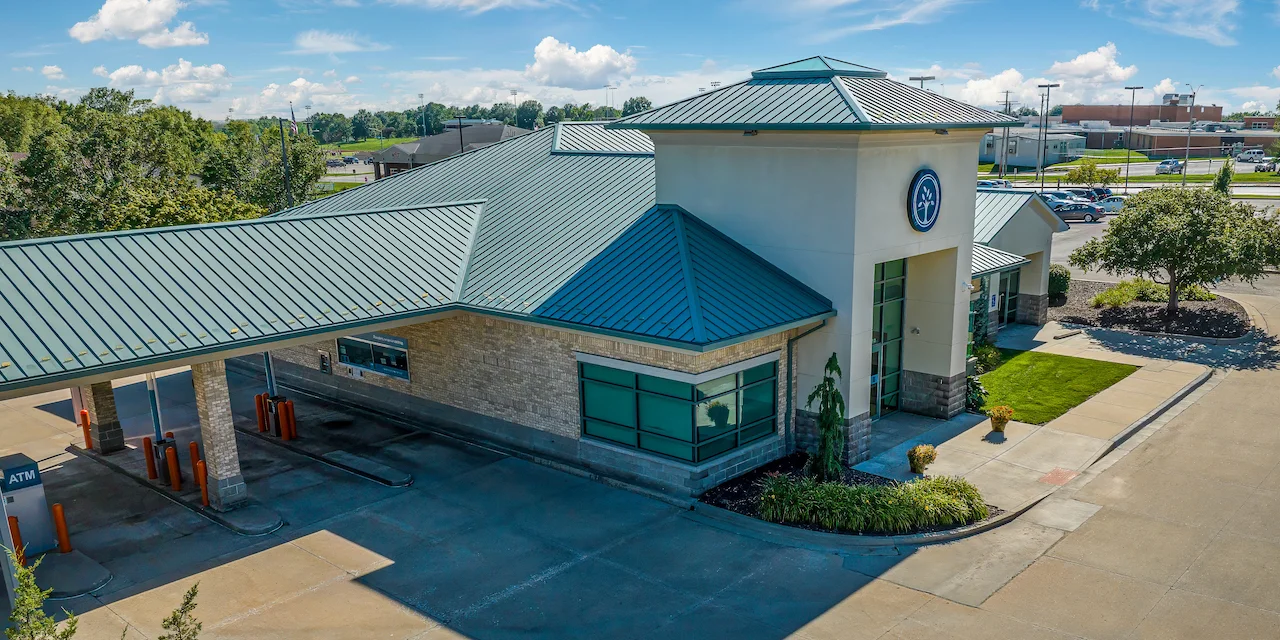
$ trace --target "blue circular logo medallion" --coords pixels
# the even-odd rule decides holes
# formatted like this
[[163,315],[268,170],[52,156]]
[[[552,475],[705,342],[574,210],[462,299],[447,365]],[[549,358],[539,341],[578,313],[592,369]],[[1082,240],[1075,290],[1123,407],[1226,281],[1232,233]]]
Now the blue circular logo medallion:
[[911,225],[916,230],[922,232],[929,232],[937,222],[940,210],[941,198],[941,189],[939,177],[935,172],[929,169],[921,169],[912,179],[908,195],[908,214]]

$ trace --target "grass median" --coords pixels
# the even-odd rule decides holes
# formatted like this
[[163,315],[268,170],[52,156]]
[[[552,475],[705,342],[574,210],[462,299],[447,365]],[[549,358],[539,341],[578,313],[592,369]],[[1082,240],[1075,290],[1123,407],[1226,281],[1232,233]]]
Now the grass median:
[[1124,364],[1038,352],[1001,349],[1003,361],[997,368],[982,376],[981,381],[989,394],[985,407],[1005,405],[1014,409],[1014,420],[1032,424],[1044,424],[1058,417],[1133,373],[1138,367]]

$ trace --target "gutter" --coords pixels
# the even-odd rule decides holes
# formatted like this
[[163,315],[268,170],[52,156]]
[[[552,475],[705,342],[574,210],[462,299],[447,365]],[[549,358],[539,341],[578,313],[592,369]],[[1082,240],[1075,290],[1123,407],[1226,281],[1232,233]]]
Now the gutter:
[[793,386],[794,370],[793,345],[798,340],[826,327],[829,319],[824,318],[820,324],[792,338],[787,340],[787,376],[786,380],[787,396],[787,409],[784,419],[784,436],[787,440],[788,450],[792,448],[795,441],[793,429],[794,399],[794,391]]

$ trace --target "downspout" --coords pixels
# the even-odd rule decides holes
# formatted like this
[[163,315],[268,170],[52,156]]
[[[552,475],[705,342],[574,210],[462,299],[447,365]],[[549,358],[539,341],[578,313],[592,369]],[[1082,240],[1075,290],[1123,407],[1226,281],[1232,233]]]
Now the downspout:
[[787,340],[787,376],[786,380],[787,398],[787,410],[784,418],[786,446],[788,454],[794,449],[795,441],[795,435],[793,430],[794,398],[793,379],[795,375],[794,369],[793,346],[796,341],[827,326],[828,319],[823,319],[820,324],[792,338]]

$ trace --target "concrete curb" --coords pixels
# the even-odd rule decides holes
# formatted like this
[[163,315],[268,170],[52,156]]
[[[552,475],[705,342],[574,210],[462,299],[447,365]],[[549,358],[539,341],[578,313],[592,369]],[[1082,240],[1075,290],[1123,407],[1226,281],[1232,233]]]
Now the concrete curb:
[[189,502],[180,498],[142,478],[135,475],[96,452],[71,445],[66,448],[67,452],[77,456],[83,456],[95,461],[123,476],[132,480],[137,484],[237,534],[249,537],[256,537],[270,534],[284,526],[284,521],[278,514],[252,499],[248,500],[244,505],[228,513],[247,508],[254,508],[270,514],[275,517],[263,525],[246,526],[238,524],[217,512]]
[[42,554],[40,566],[36,570],[37,583],[51,590],[49,600],[68,600],[92,593],[104,587],[114,578],[113,574],[95,560],[76,550],[62,555],[55,550]]
[[411,474],[371,461],[372,464],[396,471],[403,476],[399,478],[394,478],[389,474],[381,474],[373,470],[363,469],[331,459],[322,454],[316,454],[268,435],[247,428],[235,427],[238,433],[280,447],[298,455],[389,487],[408,487],[414,482]]
[[815,531],[769,522],[700,502],[695,504],[685,517],[734,533],[769,542],[832,553],[863,553],[869,548],[928,545],[949,542],[973,536],[999,527],[1013,520],[1056,492],[1055,488],[997,517],[950,530],[915,534],[884,536],[834,533]]
[[1134,435],[1150,424],[1188,396],[1210,379],[1215,371],[1209,368],[1147,414],[1140,418],[1112,439],[1111,444],[1090,463],[1091,466],[1114,451]]

